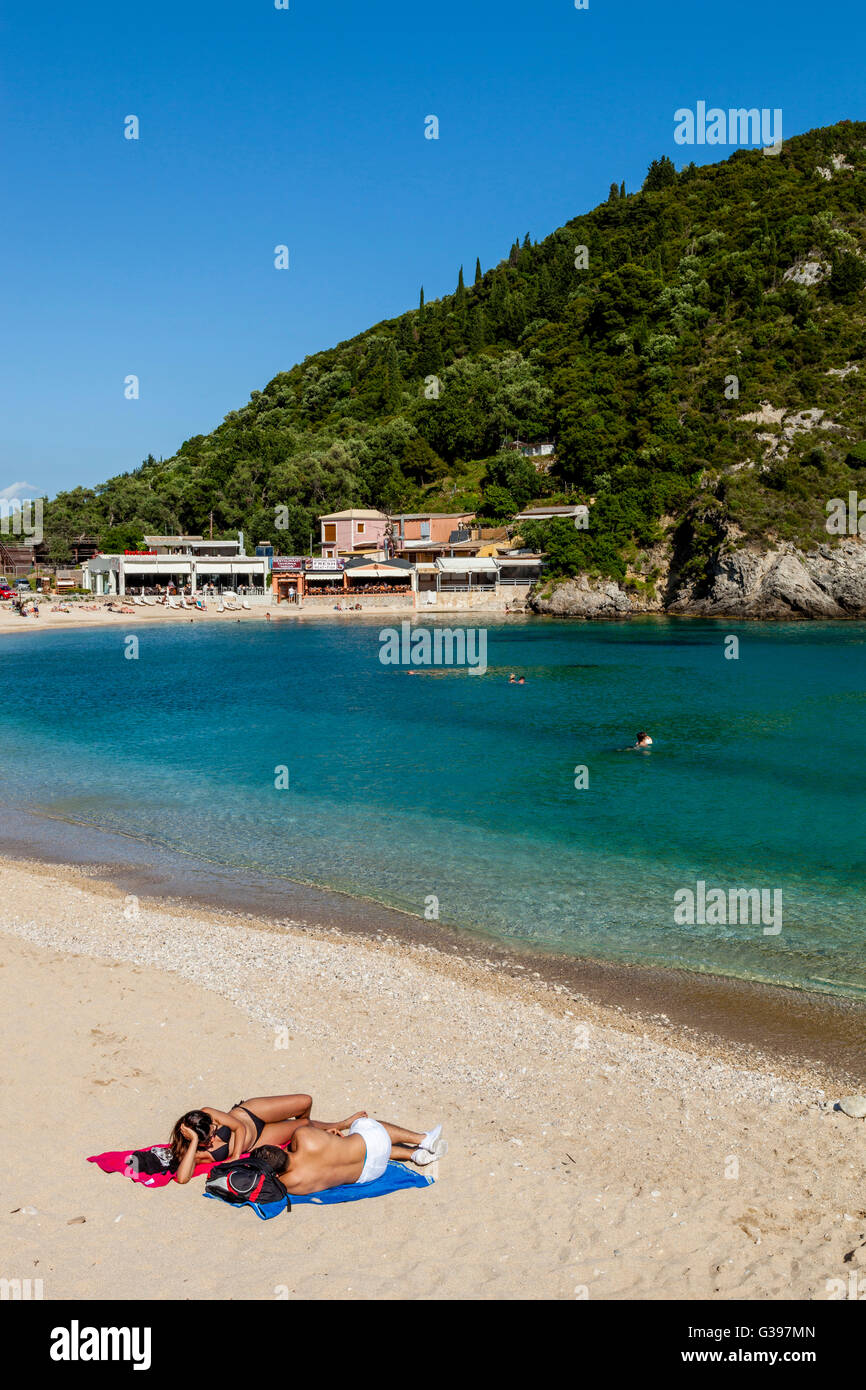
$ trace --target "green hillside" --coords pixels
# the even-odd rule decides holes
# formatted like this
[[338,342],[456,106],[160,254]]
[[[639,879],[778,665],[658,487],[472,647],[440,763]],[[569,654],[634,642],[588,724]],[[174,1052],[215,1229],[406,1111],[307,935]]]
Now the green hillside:
[[[537,243],[515,241],[506,259],[493,269],[461,272],[455,293],[410,311],[279,374],[211,432],[185,441],[175,456],[112,478],[100,487],[62,493],[46,507],[45,535],[54,559],[67,560],[71,540],[85,532],[107,549],[133,548],[147,532],[206,532],[212,511],[215,536],[242,529],[249,541],[273,540],[282,553],[306,550],[318,513],[355,505],[393,510],[472,508],[496,520],[537,499],[595,500],[590,531],[532,537],[551,542],[561,572],[581,568],[621,578],[626,561],[659,537],[658,521],[677,526],[697,569],[724,535],[756,540],[826,541],[824,501],[866,482],[866,123],[844,122],[788,140],[778,158],[743,149],[720,164],[676,170],[667,157],[653,162],[640,193],[612,183],[608,200]],[[548,478],[501,446],[512,436],[556,439],[557,467]],[[276,527],[277,507],[288,508],[289,530]]]

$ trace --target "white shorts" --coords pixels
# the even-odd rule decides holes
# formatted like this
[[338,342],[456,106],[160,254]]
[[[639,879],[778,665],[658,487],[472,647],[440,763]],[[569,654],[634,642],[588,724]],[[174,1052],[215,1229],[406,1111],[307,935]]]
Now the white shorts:
[[387,1132],[379,1122],[366,1116],[354,1121],[349,1130],[349,1134],[361,1134],[366,1146],[366,1157],[360,1177],[355,1181],[359,1185],[369,1183],[380,1177],[386,1170],[391,1155],[391,1141]]

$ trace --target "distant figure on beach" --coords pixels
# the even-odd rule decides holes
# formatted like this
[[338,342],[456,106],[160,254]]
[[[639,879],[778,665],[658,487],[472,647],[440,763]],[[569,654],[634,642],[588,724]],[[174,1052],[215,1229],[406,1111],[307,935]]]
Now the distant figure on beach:
[[[364,1185],[382,1177],[390,1160],[411,1161],[423,1167],[447,1153],[447,1142],[440,1137],[442,1126],[438,1125],[426,1133],[414,1132],[387,1122],[380,1122],[365,1115],[354,1120],[350,1126],[332,1126],[326,1132],[306,1126],[295,1132],[288,1151],[272,1145],[262,1145],[252,1152],[263,1160],[290,1194],[304,1195],[348,1184]],[[347,1135],[340,1134],[341,1127],[350,1129]]]
[[271,620],[271,615],[270,611],[267,611],[265,617],[266,615],[266,619],[269,623]]
[[300,1127],[340,1131],[366,1115],[360,1111],[343,1121],[330,1123],[311,1120],[312,1096],[304,1094],[260,1097],[236,1103],[228,1113],[207,1106],[186,1113],[175,1123],[170,1140],[171,1158],[170,1165],[179,1184],[188,1184],[198,1163],[232,1160],[249,1151],[261,1141],[278,1146],[289,1142]]

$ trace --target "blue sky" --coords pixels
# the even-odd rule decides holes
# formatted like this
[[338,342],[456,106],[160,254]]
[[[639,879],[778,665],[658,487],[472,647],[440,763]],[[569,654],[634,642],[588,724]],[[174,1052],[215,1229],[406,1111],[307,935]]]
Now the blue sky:
[[[0,436],[0,489],[23,478],[48,494],[134,468],[149,453],[168,457],[190,435],[207,432],[280,370],[416,303],[421,282],[429,299],[453,290],[461,262],[469,279],[478,254],[485,269],[503,257],[515,235],[539,238],[605,198],[612,179],[638,189],[651,158],[666,152],[680,165],[693,154],[673,143],[674,109],[697,104],[783,108],[785,136],[865,113],[862,0],[837,0],[830,10],[805,3],[592,0],[583,12],[570,0],[481,0],[410,6],[393,0],[291,0],[288,12],[265,0],[148,0],[148,4],[5,0],[0,26],[4,272]],[[290,270],[274,270],[274,246],[289,246]],[[140,117],[140,140],[123,139],[124,117]],[[439,116],[440,140],[424,139],[424,117]],[[140,399],[124,399],[124,378],[140,378]],[[694,153],[699,161],[731,153],[722,147]]]

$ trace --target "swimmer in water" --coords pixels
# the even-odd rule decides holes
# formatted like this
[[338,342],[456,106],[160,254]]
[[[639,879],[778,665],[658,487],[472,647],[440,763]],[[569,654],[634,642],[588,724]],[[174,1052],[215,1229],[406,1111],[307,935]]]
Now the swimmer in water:
[[517,683],[515,673],[510,673],[508,684],[513,684]]
[[525,678],[521,676],[516,684],[520,685],[524,685],[525,683]]
[[654,743],[650,735],[644,731],[639,731],[636,736],[636,742],[634,746],[636,749],[649,747]]

